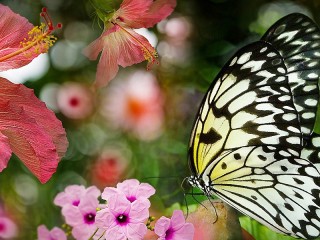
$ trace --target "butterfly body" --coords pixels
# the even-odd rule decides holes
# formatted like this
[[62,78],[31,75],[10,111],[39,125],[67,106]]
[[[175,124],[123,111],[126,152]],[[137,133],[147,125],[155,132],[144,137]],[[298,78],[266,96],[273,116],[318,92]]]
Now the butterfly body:
[[210,87],[201,104],[191,136],[189,152],[189,163],[193,176],[188,179],[193,186],[197,186],[207,195],[216,195],[236,209],[278,232],[297,237],[310,239],[320,235],[320,189],[319,156],[320,138],[313,132],[316,116],[319,94],[318,82],[320,73],[320,32],[316,25],[307,17],[301,14],[291,14],[275,23],[260,40],[241,49],[229,60]]

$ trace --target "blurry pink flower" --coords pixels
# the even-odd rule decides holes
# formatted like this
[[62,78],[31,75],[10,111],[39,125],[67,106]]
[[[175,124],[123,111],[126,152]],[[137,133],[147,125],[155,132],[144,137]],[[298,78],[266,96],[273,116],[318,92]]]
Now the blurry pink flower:
[[37,230],[38,240],[67,240],[67,237],[64,231],[61,229],[57,227],[55,227],[50,231],[47,229],[45,225],[40,225]]
[[194,226],[190,223],[186,223],[185,220],[184,216],[181,210],[175,210],[172,215],[171,219],[165,218],[167,217],[162,217],[157,221],[155,225],[154,232],[159,236],[158,240],[192,240],[194,235]]
[[128,166],[128,160],[123,155],[120,150],[112,150],[108,149],[101,153],[99,157],[95,162],[91,168],[91,180],[93,184],[101,189],[107,186],[115,186],[117,182],[119,182]]
[[129,179],[119,183],[118,183],[116,188],[110,187],[106,187],[101,196],[104,199],[108,201],[112,197],[116,194],[124,194],[127,199],[128,200],[133,203],[134,202],[138,200],[145,200],[149,202],[148,198],[154,194],[155,190],[150,184],[146,183],[141,183],[136,179]]
[[148,208],[150,207],[150,203],[144,200],[137,200],[132,203],[128,200],[127,200],[123,194],[116,194],[109,198],[108,203],[108,207],[97,212],[96,219],[96,225],[100,228],[106,230],[105,235],[105,240],[114,240],[133,239],[138,240],[143,238],[147,231],[147,226],[146,228],[145,222],[149,216]]
[[163,97],[154,75],[149,72],[137,71],[132,74],[124,81],[117,81],[108,88],[104,97],[102,108],[102,114],[116,127],[122,128],[124,130],[132,132],[135,136],[142,140],[152,140],[161,135],[164,116],[163,105]]
[[57,104],[60,111],[67,117],[73,119],[82,119],[88,117],[93,112],[94,102],[93,95],[88,86],[86,86],[83,84],[73,82],[69,82],[64,84],[58,89],[57,96]]
[[16,224],[9,218],[5,216],[0,216],[0,239],[12,239],[16,237],[18,233],[18,230]]
[[56,28],[60,28],[63,26],[59,23],[55,27],[47,13],[45,7],[41,15],[45,22],[39,28],[38,26],[34,27],[27,19],[11,11],[10,8],[0,4],[0,27],[1,31],[0,36],[0,71],[21,67],[27,64],[40,54],[47,52],[50,46],[55,42],[56,38],[50,35]]
[[65,131],[60,122],[52,111],[46,108],[45,104],[38,99],[31,90],[20,84],[14,84],[3,78],[0,78],[0,147],[0,172],[6,167],[12,152],[16,154],[35,176],[43,183],[49,180],[56,169],[59,161],[66,151],[68,144]]
[[67,205],[62,208],[62,213],[65,218],[67,224],[72,225],[72,235],[78,240],[86,240],[90,238],[97,228],[95,224],[96,210],[99,206],[99,202],[96,196],[87,194],[81,198],[79,205],[75,207],[71,205]]
[[111,17],[104,21],[104,30],[101,36],[93,42],[85,49],[84,54],[91,60],[95,60],[100,52],[102,51],[97,70],[96,79],[96,85],[100,87],[105,86],[117,73],[119,68],[118,65],[125,67],[141,62],[145,60],[152,64],[156,61],[157,54],[154,48],[150,44],[147,39],[134,31],[133,28],[149,28],[162,20],[171,14],[176,4],[176,0],[142,0],[138,1],[134,0],[124,0],[117,11],[114,12]]
[[67,205],[78,206],[82,198],[90,195],[94,197],[94,198],[98,198],[99,197],[101,193],[99,189],[97,187],[93,186],[86,188],[84,186],[80,185],[68,185],[63,192],[58,193],[54,200],[54,204],[58,206],[63,207]]

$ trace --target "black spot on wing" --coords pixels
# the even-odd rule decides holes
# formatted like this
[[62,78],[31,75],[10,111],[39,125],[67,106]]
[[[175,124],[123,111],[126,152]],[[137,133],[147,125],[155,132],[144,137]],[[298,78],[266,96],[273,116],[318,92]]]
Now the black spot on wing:
[[200,133],[199,137],[199,141],[202,143],[209,144],[213,144],[218,141],[223,137],[212,128],[208,131],[210,132],[204,133],[205,132]]

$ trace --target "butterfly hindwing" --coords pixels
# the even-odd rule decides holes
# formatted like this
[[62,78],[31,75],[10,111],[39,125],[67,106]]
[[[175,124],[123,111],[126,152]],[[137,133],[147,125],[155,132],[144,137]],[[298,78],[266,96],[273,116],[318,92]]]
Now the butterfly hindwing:
[[297,158],[293,156],[285,150],[272,146],[264,145],[266,146],[259,146],[243,147],[233,151],[226,151],[221,154],[221,159],[208,165],[203,174],[210,177],[211,181],[210,187],[207,190],[208,193],[215,194],[220,198],[241,212],[253,218],[275,230],[289,235],[303,237],[308,239],[316,237],[320,234],[320,217],[319,200],[320,179],[318,170],[309,161]]

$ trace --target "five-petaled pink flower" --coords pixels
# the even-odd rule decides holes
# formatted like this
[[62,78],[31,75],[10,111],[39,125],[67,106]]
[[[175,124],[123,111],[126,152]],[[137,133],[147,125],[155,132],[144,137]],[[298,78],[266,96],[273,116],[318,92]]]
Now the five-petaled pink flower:
[[18,232],[18,230],[17,226],[11,219],[4,215],[1,214],[0,219],[0,239],[13,239],[17,236]]
[[112,14],[107,20],[104,20],[104,30],[101,36],[93,42],[84,50],[84,54],[91,60],[95,60],[101,51],[102,51],[97,70],[96,79],[96,85],[100,87],[105,86],[117,74],[119,67],[118,65],[125,67],[147,60],[152,65],[156,60],[157,54],[155,50],[150,44],[147,39],[133,30],[135,28],[150,28],[171,14],[176,4],[176,0],[138,0],[123,0],[119,9]]
[[165,218],[167,217],[162,217],[157,221],[155,225],[154,232],[159,236],[158,240],[192,240],[194,235],[194,226],[190,223],[186,223],[185,220],[184,216],[181,210],[175,210],[172,215],[171,219]]
[[61,229],[57,227],[52,228],[51,231],[47,229],[45,225],[40,225],[37,230],[38,240],[67,240],[67,237],[64,231]]
[[72,235],[78,240],[86,240],[90,238],[95,232],[97,228],[95,224],[96,210],[99,206],[99,202],[96,196],[87,194],[81,198],[79,205],[75,207],[71,205],[67,205],[62,208],[62,213],[65,218],[67,224],[72,225]]
[[154,194],[155,190],[150,184],[146,183],[141,183],[136,179],[129,179],[119,183],[118,183],[116,188],[112,187],[106,187],[103,192],[101,196],[104,199],[108,201],[113,195],[118,194],[123,194],[127,199],[128,200],[133,203],[137,200],[141,200],[149,202],[148,198]]
[[[3,78],[0,78],[0,172],[6,167],[12,153],[15,153],[36,177],[43,183],[47,182],[56,170],[59,161],[66,151],[68,144],[65,131],[62,126],[61,122],[57,119],[54,113],[50,110],[34,95],[33,91],[20,84],[16,85]],[[7,7],[0,4],[0,67],[0,71],[21,67],[28,63],[41,53],[46,52],[55,40],[50,34],[56,28],[60,28],[61,24],[54,27],[45,9],[42,15],[47,25],[43,24],[39,27],[35,27],[24,18],[19,15],[14,13]]]
[[99,197],[101,193],[99,189],[97,187],[93,186],[86,188],[84,186],[80,185],[70,185],[66,187],[64,191],[57,194],[54,200],[54,204],[58,206],[63,207],[69,205],[75,206],[76,207],[79,205],[82,198],[90,195],[94,197],[94,198],[98,198]]
[[123,194],[115,194],[109,198],[108,203],[108,207],[101,210],[97,212],[96,219],[96,225],[100,228],[106,231],[104,236],[106,240],[114,240],[133,239],[138,240],[143,238],[147,231],[147,226],[146,228],[145,222],[149,216],[149,209],[150,205],[149,201],[145,200],[137,200],[131,203]]

